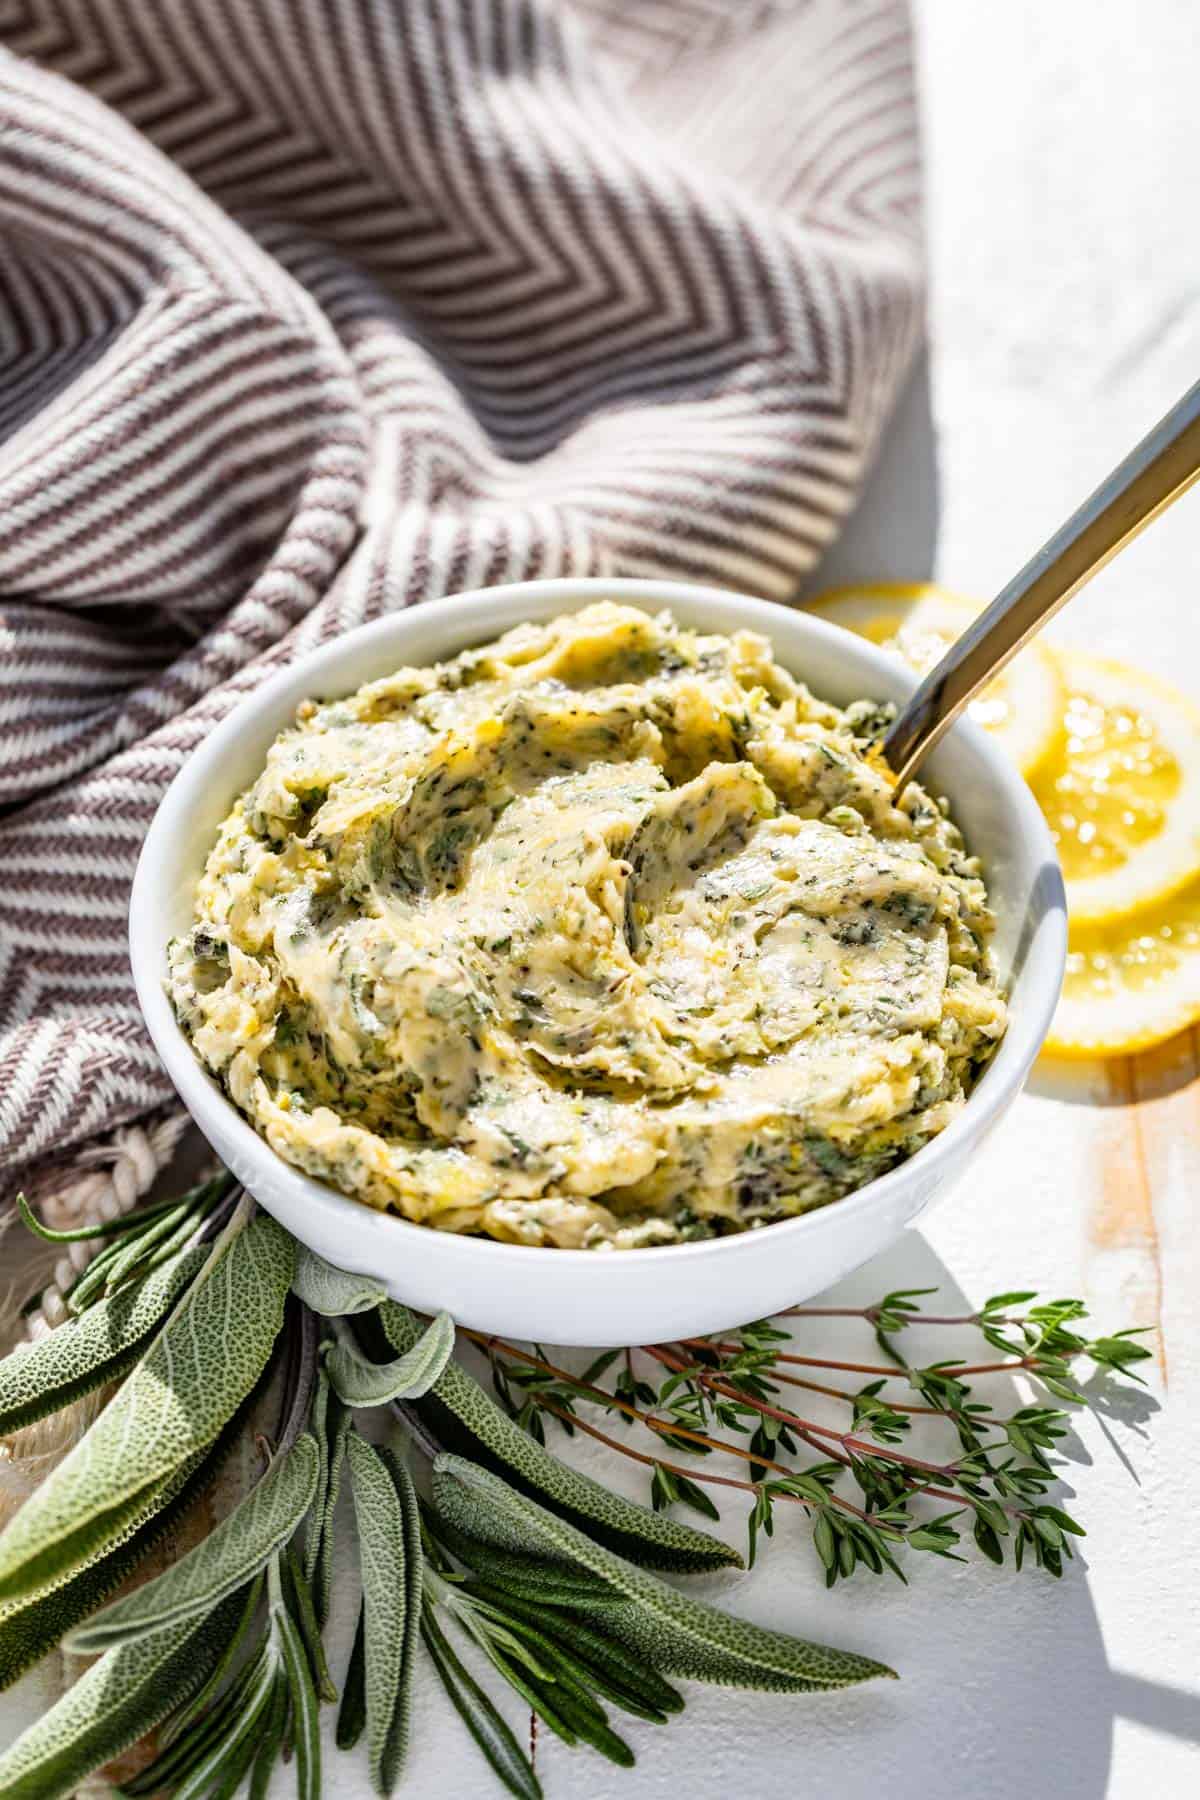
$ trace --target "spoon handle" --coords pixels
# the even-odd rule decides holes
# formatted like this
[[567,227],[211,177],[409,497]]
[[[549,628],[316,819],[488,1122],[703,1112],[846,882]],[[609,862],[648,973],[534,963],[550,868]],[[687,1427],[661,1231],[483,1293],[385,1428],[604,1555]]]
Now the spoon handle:
[[1017,574],[956,642],[915,691],[883,742],[883,754],[895,772],[897,796],[964,707],[1066,601],[1146,525],[1200,477],[1200,385],[1196,383]]

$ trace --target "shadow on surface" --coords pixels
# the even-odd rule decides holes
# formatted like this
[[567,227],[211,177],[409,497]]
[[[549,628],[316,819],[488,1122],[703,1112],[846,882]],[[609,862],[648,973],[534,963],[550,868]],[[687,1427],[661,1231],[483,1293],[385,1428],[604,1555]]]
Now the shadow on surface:
[[[979,1795],[1052,1792],[1062,1800],[1101,1800],[1108,1790],[1114,1716],[1128,1698],[1108,1664],[1083,1556],[1068,1566],[1060,1583],[1030,1569],[994,1568],[977,1555],[966,1531],[968,1566],[951,1567],[908,1557],[911,1590],[866,1586],[856,1596],[865,1618],[863,1638],[874,1636],[874,1614],[887,1608],[889,1652],[903,1676],[903,1705],[896,1708],[891,1746],[895,1767],[905,1769],[904,1791],[945,1800],[966,1790],[961,1771],[975,1771],[970,1786]],[[962,1292],[952,1273],[918,1231],[908,1231],[892,1249],[847,1279],[820,1303],[863,1305],[896,1288],[936,1287],[938,1293],[920,1303],[933,1312],[970,1312],[981,1296]],[[980,1338],[968,1329],[924,1327],[905,1332],[901,1346],[908,1360],[921,1363],[962,1354],[975,1361]],[[890,1756],[881,1742],[871,1758],[875,1769],[838,1778],[840,1800],[876,1793]],[[1005,1377],[980,1380],[975,1395],[991,1402],[1001,1417],[1029,1398]],[[1071,1480],[1103,1478],[1069,1462],[1062,1470],[1069,1508],[1087,1517],[1087,1496],[1071,1499]],[[1145,1708],[1169,1706],[1152,1693],[1137,1697]],[[820,1622],[834,1632],[839,1614],[833,1608]],[[957,1700],[947,1703],[947,1683],[951,1683]],[[939,1456],[955,1452],[943,1441]],[[857,1764],[864,1746],[857,1732]],[[986,1778],[983,1770],[1005,1771]]]
[[[704,1799],[741,1791],[751,1745],[758,1800],[795,1800],[798,1768],[805,1791],[835,1791],[839,1800],[877,1800],[883,1792],[932,1800],[1010,1800],[1015,1792],[1066,1800],[1101,1800],[1108,1790],[1114,1717],[1120,1711],[1182,1736],[1194,1729],[1189,1697],[1116,1675],[1109,1669],[1084,1556],[1069,1565],[1061,1582],[1032,1569],[995,1568],[976,1553],[967,1533],[966,1564],[954,1566],[914,1554],[904,1560],[910,1586],[864,1573],[826,1592],[808,1529],[780,1507],[773,1539],[747,1574],[704,1578],[694,1588],[730,1611],[773,1627],[875,1656],[897,1669],[902,1679],[800,1701],[744,1692],[736,1697],[688,1684],[689,1768],[706,1771],[695,1792]],[[967,1295],[921,1234],[909,1230],[893,1248],[814,1301],[814,1305],[862,1308],[895,1288],[936,1288],[924,1304],[931,1312],[971,1312],[981,1295]],[[879,1360],[870,1329],[861,1319],[789,1318],[797,1352],[844,1360]],[[976,1353],[981,1339],[971,1328],[926,1326],[903,1333],[903,1352],[916,1365]],[[552,1446],[570,1461],[644,1500],[646,1472],[580,1439]],[[1088,1488],[1103,1480],[1129,1479],[1093,1441],[1094,1471],[1070,1462],[1061,1472],[1085,1489],[1068,1507],[1088,1523]],[[637,1739],[640,1777],[648,1794],[669,1780],[673,1750],[648,1732]],[[1005,1417],[1029,1399],[1008,1377],[982,1379],[975,1391]],[[826,1424],[844,1416],[831,1400],[787,1391],[802,1414]],[[742,1497],[721,1500],[723,1537],[744,1545]],[[907,1448],[943,1461],[956,1447],[926,1425],[927,1436]],[[829,1377],[851,1388],[867,1377]]]
[[1109,1678],[1114,1698],[1114,1711],[1155,1731],[1200,1745],[1200,1694],[1153,1682],[1113,1670]]
[[825,588],[859,582],[928,580],[932,577],[939,528],[940,502],[928,352],[922,347],[884,435],[879,454],[860,497],[840,534],[804,587],[801,598]]

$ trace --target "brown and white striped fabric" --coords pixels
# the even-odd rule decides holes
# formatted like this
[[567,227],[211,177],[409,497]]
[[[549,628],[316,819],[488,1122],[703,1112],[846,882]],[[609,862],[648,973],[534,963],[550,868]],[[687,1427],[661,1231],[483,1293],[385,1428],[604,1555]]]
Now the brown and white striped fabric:
[[918,177],[909,24],[900,0],[0,0],[0,1170],[24,1167],[142,1114],[169,1094],[135,1008],[124,945],[127,892],[139,845],[162,791],[189,751],[268,667],[379,613],[464,587],[572,573],[699,577],[785,600],[793,595],[850,506],[912,352],[919,325]]

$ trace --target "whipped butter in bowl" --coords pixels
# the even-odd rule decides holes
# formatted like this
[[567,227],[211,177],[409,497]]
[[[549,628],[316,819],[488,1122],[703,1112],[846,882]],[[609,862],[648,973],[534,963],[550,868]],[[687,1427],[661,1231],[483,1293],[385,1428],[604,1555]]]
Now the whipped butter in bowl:
[[733,1236],[827,1206],[903,1163],[953,1122],[1006,1032],[1006,998],[989,945],[993,924],[984,874],[943,805],[911,785],[898,806],[876,743],[886,716],[872,698],[829,705],[782,667],[758,631],[689,629],[665,612],[602,599],[430,664],[396,667],[344,697],[303,700],[209,844],[189,920],[168,945],[167,993],[193,1051],[246,1121],[290,1165],[367,1207],[442,1231],[530,1246],[623,1251]]

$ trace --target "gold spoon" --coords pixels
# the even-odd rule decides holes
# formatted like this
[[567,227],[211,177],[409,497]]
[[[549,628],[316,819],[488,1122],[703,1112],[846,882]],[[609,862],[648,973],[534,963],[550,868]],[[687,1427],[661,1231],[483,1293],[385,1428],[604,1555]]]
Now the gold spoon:
[[1200,386],[1197,382],[1044,545],[952,646],[916,689],[884,740],[883,754],[896,774],[896,798],[963,709],[1055,612],[1136,535],[1200,477]]

